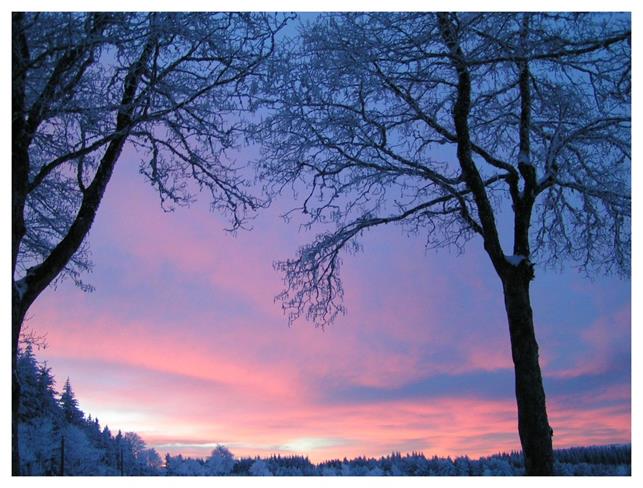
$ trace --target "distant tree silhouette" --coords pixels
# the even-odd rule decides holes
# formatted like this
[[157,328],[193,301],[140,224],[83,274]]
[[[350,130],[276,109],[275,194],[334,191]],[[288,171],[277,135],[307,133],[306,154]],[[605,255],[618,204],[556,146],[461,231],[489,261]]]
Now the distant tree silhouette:
[[[220,476],[224,475],[241,476],[440,476],[516,476],[525,474],[524,458],[521,453],[514,452],[498,454],[473,460],[465,456],[454,459],[434,456],[428,459],[421,453],[412,453],[403,455],[396,453],[378,458],[357,457],[353,459],[331,460],[313,464],[305,457],[296,455],[292,456],[272,455],[267,458],[245,458],[235,459],[227,449],[221,446],[216,450],[216,455],[226,459],[226,463],[231,461],[233,466],[232,470],[218,470],[215,474],[207,465],[207,460],[179,455],[173,456],[166,454],[164,474],[168,476]],[[555,459],[555,475],[627,476],[631,471],[629,459],[631,449],[629,445],[583,447],[554,451]],[[572,452],[579,457],[570,457]],[[603,456],[605,462],[600,461]]]

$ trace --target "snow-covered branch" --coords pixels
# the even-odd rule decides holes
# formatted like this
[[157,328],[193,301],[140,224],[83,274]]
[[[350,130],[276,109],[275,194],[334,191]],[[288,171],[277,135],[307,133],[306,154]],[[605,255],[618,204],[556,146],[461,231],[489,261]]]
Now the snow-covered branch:
[[[283,266],[289,297],[297,297],[295,309],[305,302],[316,321],[324,310],[341,311],[341,284],[338,278],[340,248],[365,229],[363,216],[402,215],[424,203],[446,199],[445,212],[413,213],[397,222],[416,232],[424,232],[432,246],[459,244],[471,236],[481,234],[499,272],[511,272],[504,255],[521,255],[534,264],[570,259],[582,268],[595,266],[604,270],[627,266],[630,210],[628,202],[630,154],[629,64],[629,21],[620,14],[512,14],[352,13],[322,15],[301,34],[301,45],[277,52],[261,90],[267,117],[256,128],[255,139],[264,146],[258,168],[268,191],[280,192],[289,187],[303,202],[286,215],[303,214],[304,226],[336,224],[337,231],[323,234],[296,259]],[[514,249],[502,250],[495,220],[499,209],[512,208]],[[569,233],[591,238],[593,253],[581,256],[576,248],[562,245]],[[327,291],[320,294],[314,284],[324,285]],[[601,231],[591,230],[603,218]],[[316,279],[301,280],[316,273]]]

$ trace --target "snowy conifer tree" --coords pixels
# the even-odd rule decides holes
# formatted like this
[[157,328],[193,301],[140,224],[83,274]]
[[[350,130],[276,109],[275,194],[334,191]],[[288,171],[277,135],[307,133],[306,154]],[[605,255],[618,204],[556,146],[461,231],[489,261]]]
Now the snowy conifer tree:
[[83,423],[84,415],[78,406],[78,402],[72,389],[69,378],[67,378],[60,397],[60,404],[65,419],[69,424],[80,425]]

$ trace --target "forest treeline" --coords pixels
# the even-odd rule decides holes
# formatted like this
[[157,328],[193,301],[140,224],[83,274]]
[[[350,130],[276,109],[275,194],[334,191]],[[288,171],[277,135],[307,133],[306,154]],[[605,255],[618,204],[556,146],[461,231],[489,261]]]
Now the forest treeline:
[[[28,343],[19,351],[18,370],[22,391],[19,412],[21,474],[38,476],[120,476],[391,476],[508,476],[525,474],[524,461],[521,452],[504,453],[473,460],[466,456],[453,458],[427,457],[421,453],[402,454],[396,453],[377,459],[361,457],[352,459],[332,460],[314,464],[307,457],[274,455],[267,458],[236,458],[225,446],[217,446],[206,459],[166,455],[164,460],[155,449],[148,447],[138,434],[131,432],[113,434],[107,425],[102,428],[98,419],[84,413],[80,408],[68,377],[61,391],[57,392],[54,376],[46,362],[39,362],[34,355],[32,343]],[[631,475],[631,445],[602,446],[580,447],[555,450],[555,471],[557,475],[608,476]]]
[[160,473],[163,463],[157,451],[147,447],[139,435],[131,432],[112,434],[107,424],[102,428],[97,418],[87,415],[80,409],[69,379],[65,382],[61,392],[57,392],[51,369],[45,362],[39,362],[34,355],[32,346],[29,342],[20,352],[17,365],[21,391],[20,404],[18,413],[20,434],[21,474],[43,476],[54,475],[154,475]]

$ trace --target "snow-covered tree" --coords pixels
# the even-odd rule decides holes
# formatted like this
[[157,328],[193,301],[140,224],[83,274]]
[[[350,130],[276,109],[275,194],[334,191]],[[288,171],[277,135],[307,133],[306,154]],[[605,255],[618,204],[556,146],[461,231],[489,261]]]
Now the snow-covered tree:
[[[85,420],[68,378],[59,399],[54,387],[55,381],[47,364],[38,362],[28,341],[18,357],[18,371],[23,390],[20,403],[19,434],[21,457],[21,473],[27,475],[47,476],[56,475],[160,475],[162,462],[157,452],[146,447],[145,443],[139,435],[129,432],[113,436],[107,426],[101,431],[99,422],[89,414]],[[202,460],[200,474],[205,474]]]
[[[243,458],[235,461],[229,473],[233,475],[270,476],[431,476],[507,476],[524,474],[524,458],[518,453],[503,453],[474,460],[464,457],[454,459],[435,456],[428,459],[421,453],[414,453],[403,455],[396,453],[390,456],[375,458],[358,457],[353,459],[333,460],[314,465],[305,457],[273,455],[268,458]],[[631,473],[630,446],[597,446],[576,448],[555,451],[555,475],[627,476]],[[206,460],[179,455],[173,456],[167,454],[164,474],[171,476],[213,476]],[[225,453],[223,457],[230,458]]]
[[269,115],[258,128],[257,139],[265,146],[257,167],[274,192],[290,187],[303,198],[299,210],[307,227],[335,225],[335,229],[322,233],[290,259],[276,265],[284,274],[286,289],[279,297],[291,320],[302,316],[319,325],[327,324],[344,311],[340,269],[342,252],[360,250],[360,237],[377,226],[400,223],[408,232],[422,235],[428,248],[448,246],[460,250],[473,238],[483,247],[502,285],[515,371],[519,434],[529,474],[552,474],[552,433],[547,414],[530,295],[535,266],[559,265],[569,260],[583,271],[617,272],[629,276],[631,248],[630,145],[631,80],[630,21],[629,14],[589,13],[413,13],[354,13],[322,15],[300,30],[301,42],[283,51],[264,87]]
[[166,474],[172,476],[204,476],[210,474],[207,470],[206,465],[204,461],[191,458],[185,458],[181,455],[175,456],[170,456],[169,453],[166,457]]
[[206,468],[209,475],[221,476],[230,474],[232,472],[234,465],[234,456],[226,447],[219,445],[212,451],[210,456],[206,459]]
[[41,416],[45,416],[58,417],[61,413],[60,407],[56,399],[58,395],[55,386],[55,380],[51,372],[51,368],[45,362],[38,365],[37,390],[39,399],[38,414]]
[[42,476],[55,474],[55,469],[57,440],[56,429],[53,420],[49,417],[38,417],[26,422],[19,423],[20,433],[21,451],[22,455],[21,460],[24,475]]
[[160,473],[163,463],[161,458],[159,454],[155,449],[151,448],[145,448],[138,454],[137,460],[141,469],[141,473],[133,473],[146,476],[157,475]]
[[367,471],[366,476],[384,476],[384,472],[380,467],[376,465]]
[[337,476],[338,472],[335,466],[322,466],[321,468],[320,475],[323,476]]
[[[12,14],[12,336],[13,412],[17,413],[20,391],[16,375],[18,340],[26,312],[42,291],[54,281],[69,275],[82,289],[90,289],[80,274],[91,267],[85,241],[115,167],[126,144],[136,151],[140,172],[158,192],[164,209],[191,203],[193,189],[208,192],[213,208],[229,216],[232,229],[242,226],[246,214],[264,203],[248,192],[247,177],[223,155],[238,142],[239,112],[249,109],[254,83],[261,73],[263,62],[273,51],[275,34],[284,24],[286,17],[257,13],[138,13],[16,12]],[[18,443],[14,436],[13,473],[19,474]],[[12,432],[17,435],[15,417]]]
[[257,459],[253,463],[249,469],[249,474],[253,476],[271,476],[273,475],[265,461],[261,459]]
[[133,432],[127,432],[121,436],[119,459],[122,470],[125,475],[141,475],[146,468],[145,460],[141,457],[146,448],[145,443],[139,435]]
[[342,476],[352,476],[353,474],[351,465],[345,460],[341,465],[339,471],[339,475]]
[[27,344],[24,351],[19,351],[19,355],[17,361],[17,371],[18,377],[23,393],[21,397],[20,406],[18,413],[18,418],[22,421],[27,421],[38,416],[40,410],[39,405],[40,401],[38,381],[39,377],[37,361],[33,353],[33,349],[31,344]]
[[455,474],[458,476],[470,476],[470,462],[469,458],[465,456],[466,457],[458,457],[454,460]]
[[60,404],[64,418],[69,424],[82,425],[85,416],[78,406],[78,402],[73,391],[69,378],[67,378],[60,398]]
[[176,461],[176,457],[171,456],[168,452],[167,454],[166,452],[164,466],[165,464],[165,474],[168,476],[174,476],[176,472],[177,465]]
[[97,418],[92,419],[88,418],[85,425],[85,430],[86,434],[94,446],[102,446],[103,437],[102,439],[102,433],[99,421]]
[[63,433],[65,441],[64,446],[64,474],[68,476],[104,475],[117,474],[113,468],[100,464],[101,454],[100,450],[91,443],[83,430],[75,424],[68,424]]
[[493,458],[488,461],[485,465],[483,471],[483,476],[511,476],[515,474],[511,465],[506,459]]

